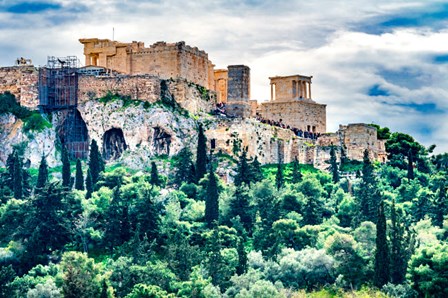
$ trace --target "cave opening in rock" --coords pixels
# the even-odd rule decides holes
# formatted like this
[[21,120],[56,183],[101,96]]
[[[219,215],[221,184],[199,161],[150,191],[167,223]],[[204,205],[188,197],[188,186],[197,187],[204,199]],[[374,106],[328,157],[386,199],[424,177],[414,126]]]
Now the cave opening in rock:
[[106,131],[103,137],[103,157],[107,160],[114,160],[118,159],[127,148],[123,132],[120,128],[113,128],[107,131]]
[[154,130],[153,143],[154,151],[156,155],[169,155],[170,151],[171,137],[172,136],[159,127],[155,127]]
[[83,159],[87,158],[89,147],[88,132],[86,124],[83,119],[80,113],[77,109],[69,109],[62,112],[61,120],[59,125],[57,129],[59,138],[61,142],[66,148],[70,155],[74,158],[78,158]]

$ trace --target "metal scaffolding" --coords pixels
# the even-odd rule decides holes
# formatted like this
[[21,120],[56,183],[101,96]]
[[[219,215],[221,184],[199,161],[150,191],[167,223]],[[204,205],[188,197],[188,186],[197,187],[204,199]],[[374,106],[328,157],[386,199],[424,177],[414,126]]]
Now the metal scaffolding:
[[42,109],[47,112],[52,112],[59,111],[61,116],[57,128],[58,135],[61,142],[73,158],[87,158],[89,147],[88,134],[86,125],[77,109],[78,100],[77,96],[78,88],[78,69],[79,61],[76,56],[60,57],[48,56],[47,65],[39,69],[39,104]]
[[76,107],[77,103],[78,79],[78,60],[76,56],[71,56],[60,58],[49,56],[47,62],[47,66],[39,68],[39,104],[45,111],[51,111],[73,107]]

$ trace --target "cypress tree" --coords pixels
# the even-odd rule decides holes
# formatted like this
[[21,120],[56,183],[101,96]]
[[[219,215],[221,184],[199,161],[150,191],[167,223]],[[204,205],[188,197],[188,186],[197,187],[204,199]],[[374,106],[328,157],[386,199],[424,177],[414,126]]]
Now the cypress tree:
[[92,180],[93,185],[95,185],[98,181],[100,174],[100,173],[104,171],[104,161],[103,161],[100,153],[98,147],[97,142],[93,139],[91,143],[89,157],[89,168]]
[[244,150],[243,148],[241,155],[240,155],[238,164],[237,169],[237,175],[235,178],[234,185],[239,186],[243,184],[241,183],[246,183],[248,186],[250,183],[250,179],[251,173],[250,167],[247,160],[247,148],[245,148]]
[[405,250],[403,246],[404,242],[404,229],[397,214],[397,211],[395,205],[395,200],[393,200],[391,208],[391,229],[390,233],[391,247],[391,254],[390,259],[391,263],[390,270],[390,274],[392,283],[396,284],[400,284],[404,282],[405,278],[407,263],[407,259],[405,254]]
[[295,157],[293,162],[292,165],[292,178],[291,182],[295,184],[301,182],[302,178],[302,174],[300,170],[299,163],[297,157]]
[[155,186],[161,186],[161,180],[160,180],[158,172],[156,163],[154,162],[155,161],[151,162],[151,168],[150,183]]
[[93,186],[92,175],[91,177],[90,169],[88,169],[86,179],[86,199],[92,198],[91,197],[91,196],[93,192]]
[[376,222],[377,220],[378,203],[381,196],[377,188],[376,179],[374,175],[374,168],[369,158],[369,153],[367,149],[364,151],[361,181],[359,189],[357,193],[358,203],[358,209],[359,211],[358,216],[360,222],[365,221],[369,221]]
[[242,236],[238,237],[237,249],[238,257],[238,265],[236,269],[236,273],[239,275],[240,275],[244,274],[247,270],[247,266],[248,260],[247,253],[245,249],[244,242],[244,237],[240,237]]
[[339,181],[339,172],[336,155],[335,148],[335,146],[331,145],[330,150],[330,170],[332,174],[332,179],[334,183],[340,182]]
[[410,180],[414,179],[414,160],[413,154],[411,149],[409,149],[408,153],[407,174],[407,178]]
[[68,153],[65,147],[66,146],[63,146],[62,151],[61,162],[62,160],[62,186],[65,187],[70,187],[71,173],[70,162]]
[[278,190],[284,186],[284,181],[283,166],[281,162],[280,161],[277,165],[276,182],[276,186]]
[[252,212],[249,200],[248,188],[245,186],[237,186],[235,192],[233,199],[230,202],[229,214],[229,218],[234,218],[239,217],[240,221],[244,228],[247,232],[251,233],[253,226]]
[[257,156],[255,156],[254,160],[250,165],[250,182],[258,182],[262,180],[263,180],[263,174],[261,169],[261,165],[259,161]]
[[378,218],[376,226],[376,244],[374,276],[374,285],[380,288],[384,285],[389,282],[390,278],[390,274],[389,267],[390,263],[389,256],[389,252],[387,240],[387,236],[386,219],[384,211],[384,204],[382,200],[378,209]]
[[157,195],[157,192],[150,187],[145,185],[139,189],[138,199],[139,198],[135,206],[135,213],[136,211],[135,220],[137,225],[140,231],[137,231],[140,233],[139,237],[141,241],[146,237],[151,240],[156,239],[158,235],[159,231],[159,226],[160,222],[159,217],[159,213],[154,203],[154,199]]
[[23,178],[22,167],[22,162],[17,152],[15,152],[14,157],[14,163],[13,168],[14,166],[13,175],[13,188],[14,198],[18,199],[19,200],[23,198],[23,186],[22,182]]
[[44,155],[42,155],[42,156],[39,168],[36,186],[35,192],[36,194],[40,192],[48,182],[48,166]]
[[435,196],[434,205],[434,225],[436,225],[442,228],[445,215],[448,214],[447,190],[447,185],[445,180],[443,178],[443,180],[439,182],[438,189],[436,192]]
[[217,179],[215,175],[213,169],[213,165],[210,168],[209,178],[206,192],[205,209],[205,220],[209,228],[213,227],[213,223],[218,221],[219,217],[219,192],[218,188]]
[[84,190],[84,179],[82,169],[82,165],[80,160],[78,158],[76,164],[75,184],[75,189],[80,190]]
[[179,186],[184,182],[187,183],[194,183],[196,178],[195,172],[195,168],[192,159],[192,154],[190,150],[186,147],[180,150],[176,158],[175,169],[176,167],[175,174],[174,183]]
[[15,167],[16,159],[17,157],[15,149],[14,149],[12,153],[8,155],[7,162],[6,160],[6,165],[8,172],[7,182],[7,186],[12,190],[14,189]]
[[204,132],[202,124],[199,124],[198,142],[197,145],[196,167],[196,181],[199,182],[199,180],[203,178],[207,171],[207,151],[206,153],[207,147],[206,143],[207,141]]

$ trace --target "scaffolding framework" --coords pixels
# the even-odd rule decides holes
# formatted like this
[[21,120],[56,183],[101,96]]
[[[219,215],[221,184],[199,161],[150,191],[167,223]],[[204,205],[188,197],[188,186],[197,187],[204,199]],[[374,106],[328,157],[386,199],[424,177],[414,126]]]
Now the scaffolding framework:
[[86,125],[77,109],[78,99],[78,69],[79,61],[76,56],[60,57],[48,56],[47,65],[39,69],[39,105],[41,109],[47,112],[52,112],[59,111],[61,114],[57,128],[59,139],[73,158],[87,158],[89,148],[88,134]]

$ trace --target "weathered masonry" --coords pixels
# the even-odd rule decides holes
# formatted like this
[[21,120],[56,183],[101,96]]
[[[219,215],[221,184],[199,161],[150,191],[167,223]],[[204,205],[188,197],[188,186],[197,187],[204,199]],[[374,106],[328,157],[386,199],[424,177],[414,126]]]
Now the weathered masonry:
[[270,101],[263,103],[258,107],[257,112],[262,118],[274,121],[295,128],[314,133],[321,133],[326,132],[326,105],[317,103],[311,98],[311,90],[312,76],[293,75],[291,76],[278,76],[270,78],[271,92],[271,97]]

